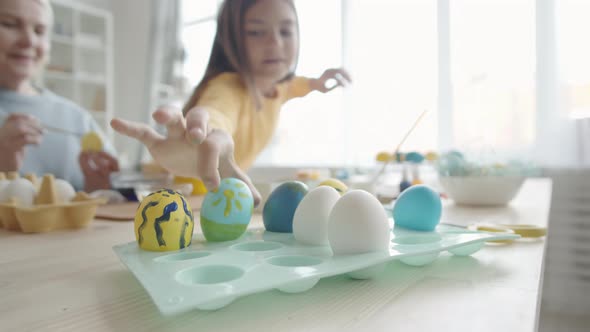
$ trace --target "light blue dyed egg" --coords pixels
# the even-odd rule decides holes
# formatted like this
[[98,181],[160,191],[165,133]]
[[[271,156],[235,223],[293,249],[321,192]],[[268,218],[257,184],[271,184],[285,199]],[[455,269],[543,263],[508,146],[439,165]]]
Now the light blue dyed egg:
[[220,186],[215,191],[211,191],[206,194],[200,212],[200,222],[203,233],[206,239],[214,242],[234,240],[241,236],[245,231],[251,219],[254,203],[252,193],[246,184],[241,180],[234,178],[227,178],[222,180]]
[[410,152],[406,154],[405,159],[406,161],[414,163],[422,163],[424,160],[425,159],[423,155],[417,152]]
[[450,156],[460,159],[465,159],[464,155],[460,151],[454,150],[452,150],[446,153],[449,157]]
[[470,169],[471,167],[460,152],[454,151],[445,154],[441,157],[438,163],[438,171],[440,175],[447,176],[465,176],[469,175]]
[[433,231],[440,221],[442,210],[442,205],[439,194],[426,185],[415,185],[403,191],[396,201],[393,210],[393,217],[396,228],[398,226],[420,231]]

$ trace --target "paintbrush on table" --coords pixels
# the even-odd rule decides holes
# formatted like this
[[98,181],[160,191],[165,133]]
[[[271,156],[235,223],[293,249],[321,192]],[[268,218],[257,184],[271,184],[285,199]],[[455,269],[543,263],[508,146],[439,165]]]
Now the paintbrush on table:
[[391,161],[396,158],[397,155],[402,145],[409,136],[417,126],[422,119],[426,114],[428,111],[426,108],[417,119],[412,126],[406,133],[395,149],[393,154],[393,158],[391,158],[384,162],[383,166],[375,176],[372,181],[372,184],[375,185],[380,177],[384,174],[386,168]]

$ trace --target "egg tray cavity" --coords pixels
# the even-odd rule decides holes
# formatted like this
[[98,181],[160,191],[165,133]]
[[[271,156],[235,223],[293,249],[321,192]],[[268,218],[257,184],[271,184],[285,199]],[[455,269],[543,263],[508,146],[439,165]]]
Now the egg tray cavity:
[[268,290],[275,289],[289,293],[303,292],[312,288],[321,278],[344,274],[356,279],[371,278],[381,271],[387,262],[398,259],[408,265],[419,266],[431,263],[444,251],[460,256],[468,256],[481,249],[487,240],[518,239],[519,235],[478,232],[440,224],[434,232],[420,232],[396,228],[391,234],[389,252],[334,256],[329,246],[309,246],[298,243],[290,233],[274,233],[259,229],[249,230],[237,240],[228,242],[206,242],[201,234],[194,236],[192,245],[182,250],[173,252],[151,252],[140,249],[136,242],[114,246],[114,250],[120,259],[135,276],[150,295],[163,315],[177,314],[194,309],[213,310],[224,307],[239,297]]

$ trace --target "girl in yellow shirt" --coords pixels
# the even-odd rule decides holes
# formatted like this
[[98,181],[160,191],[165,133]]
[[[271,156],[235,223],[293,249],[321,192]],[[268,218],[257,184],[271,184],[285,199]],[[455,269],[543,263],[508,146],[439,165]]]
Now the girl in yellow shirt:
[[[299,50],[299,35],[297,15],[292,0],[226,0],[221,7],[217,23],[217,30],[206,73],[184,108],[182,113],[160,108],[152,115],[157,122],[167,127],[167,137],[160,135],[147,125],[115,119],[110,123],[117,132],[137,139],[146,145],[155,161],[175,175],[201,178],[209,190],[217,188],[222,177],[238,177],[249,185],[257,205],[260,200],[260,196],[243,170],[249,168],[257,156],[271,139],[277,126],[281,106],[290,99],[303,96],[314,90],[327,92],[338,86],[344,86],[350,82],[349,75],[342,69],[327,69],[318,80],[294,76]],[[329,88],[324,84],[332,78],[338,83]]]

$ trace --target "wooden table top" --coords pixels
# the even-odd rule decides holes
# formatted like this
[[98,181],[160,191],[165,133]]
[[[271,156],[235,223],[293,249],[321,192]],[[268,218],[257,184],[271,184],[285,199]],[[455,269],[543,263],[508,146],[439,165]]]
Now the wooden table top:
[[[323,279],[311,290],[298,294],[289,294],[273,291],[247,296],[218,311],[193,311],[177,316],[165,317],[160,314],[144,289],[118,259],[112,249],[114,245],[134,241],[133,223],[96,220],[87,228],[73,231],[58,231],[42,234],[24,234],[0,229],[0,330],[5,331],[83,331],[346,331],[350,330],[367,331],[533,331],[535,327],[545,245],[545,240],[514,243],[507,246],[486,246],[471,257],[454,257],[443,253],[435,263],[422,267],[412,267],[393,261],[376,279],[359,281],[340,276]],[[550,179],[528,179],[515,201],[505,208],[467,208],[445,203],[442,221],[466,225],[475,221],[487,220],[547,226],[551,187]],[[255,215],[251,225],[258,228],[261,224],[261,215]]]

